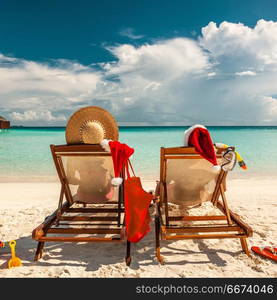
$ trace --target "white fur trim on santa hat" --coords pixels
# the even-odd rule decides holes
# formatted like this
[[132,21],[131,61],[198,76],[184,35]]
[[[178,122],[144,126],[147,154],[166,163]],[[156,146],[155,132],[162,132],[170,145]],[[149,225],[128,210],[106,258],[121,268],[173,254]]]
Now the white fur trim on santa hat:
[[114,179],[113,177],[111,181],[112,185],[117,186],[121,185],[121,184],[123,181],[123,179],[119,177],[114,177]]
[[109,142],[112,140],[104,139],[100,142],[101,147],[105,150],[105,151],[110,152]]
[[190,134],[191,134],[194,129],[199,128],[208,129],[204,126],[199,124],[195,124],[197,125],[194,125],[187,129],[184,133],[184,146],[188,146],[188,142]]

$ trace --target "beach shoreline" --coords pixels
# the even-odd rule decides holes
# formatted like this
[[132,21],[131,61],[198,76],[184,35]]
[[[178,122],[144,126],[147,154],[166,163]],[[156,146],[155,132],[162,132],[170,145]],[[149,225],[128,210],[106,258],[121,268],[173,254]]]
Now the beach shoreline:
[[[38,175],[30,174],[18,173],[20,174],[15,174],[7,176],[8,175],[0,176],[0,184],[3,183],[55,183],[59,182],[58,175],[54,173],[42,175]],[[241,170],[238,166],[236,170],[228,173],[228,180],[274,180],[277,176],[277,170],[269,172],[267,170],[258,172],[252,172],[248,170]],[[148,174],[146,175],[142,172],[135,169],[137,177],[140,177],[143,182],[155,182],[159,179],[159,175],[158,171],[152,174]]]
[[[0,236],[2,241],[17,240],[17,255],[23,259],[23,267],[7,269],[6,264],[10,254],[0,249],[0,277],[277,277],[276,264],[268,260],[253,255],[251,259],[242,253],[239,241],[234,239],[222,240],[206,240],[167,242],[162,242],[162,251],[166,259],[166,263],[163,267],[156,262],[154,251],[154,234],[153,221],[151,232],[140,242],[132,247],[133,262],[130,268],[126,267],[124,259],[125,251],[125,243],[113,246],[106,244],[80,243],[76,244],[68,243],[46,243],[44,257],[38,262],[34,262],[33,259],[37,243],[31,237],[32,230],[57,208],[60,185],[58,181],[55,182],[0,182],[1,193],[0,208]],[[277,183],[277,179],[234,178],[228,181],[227,190],[227,198],[231,209],[240,215],[245,222],[252,226],[254,232],[253,237],[249,238],[249,246],[255,245],[262,246],[273,246],[277,238],[276,230],[277,226],[276,215],[277,208],[275,187]],[[143,188],[148,191],[155,189],[155,180],[143,181]],[[204,204],[198,214],[212,213],[214,208]],[[152,219],[154,213],[152,208]]]

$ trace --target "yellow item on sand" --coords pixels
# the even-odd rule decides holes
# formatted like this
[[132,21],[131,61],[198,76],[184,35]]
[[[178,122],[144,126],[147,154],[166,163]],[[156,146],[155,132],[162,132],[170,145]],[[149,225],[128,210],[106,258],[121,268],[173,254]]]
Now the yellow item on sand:
[[17,257],[16,258],[15,251],[16,241],[13,240],[9,242],[9,245],[11,249],[11,253],[12,257],[9,261],[8,264],[8,268],[17,267],[17,266],[21,266],[22,264],[21,260]]
[[[236,151],[235,150],[236,158],[240,167],[245,170],[247,169],[247,167],[245,163],[240,154]],[[221,143],[215,143],[215,146],[218,148],[224,148],[224,149],[229,147],[228,145]]]

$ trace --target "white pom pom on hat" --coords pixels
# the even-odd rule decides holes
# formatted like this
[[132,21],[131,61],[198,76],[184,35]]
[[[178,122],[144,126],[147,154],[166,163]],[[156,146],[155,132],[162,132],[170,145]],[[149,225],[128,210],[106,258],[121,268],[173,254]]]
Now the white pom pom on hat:
[[104,139],[100,142],[101,147],[105,150],[105,151],[110,152],[110,149],[109,142],[112,140]]
[[112,177],[111,183],[112,185],[117,186],[121,185],[123,181],[123,178],[119,177],[114,177],[113,179]]

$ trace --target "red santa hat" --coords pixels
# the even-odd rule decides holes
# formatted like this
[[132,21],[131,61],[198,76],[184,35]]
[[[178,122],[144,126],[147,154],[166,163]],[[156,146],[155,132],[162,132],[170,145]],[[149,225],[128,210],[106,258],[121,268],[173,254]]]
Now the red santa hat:
[[185,131],[184,136],[184,146],[189,146],[194,147],[197,152],[204,158],[213,164],[213,170],[217,172],[221,169],[217,162],[216,155],[212,140],[209,132],[205,126],[197,124],[191,127]]
[[126,144],[123,144],[117,141],[113,141],[104,139],[100,144],[105,151],[110,152],[111,152],[113,163],[114,169],[114,173],[115,177],[111,180],[112,185],[118,186],[123,182],[123,178],[119,177],[121,172],[127,161],[134,152],[134,149],[130,147]]

